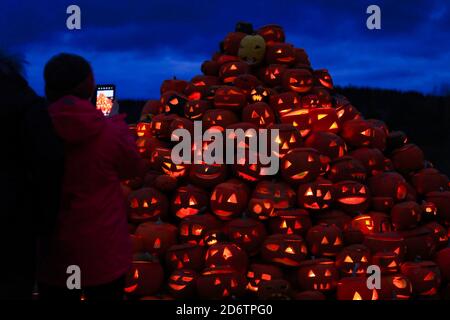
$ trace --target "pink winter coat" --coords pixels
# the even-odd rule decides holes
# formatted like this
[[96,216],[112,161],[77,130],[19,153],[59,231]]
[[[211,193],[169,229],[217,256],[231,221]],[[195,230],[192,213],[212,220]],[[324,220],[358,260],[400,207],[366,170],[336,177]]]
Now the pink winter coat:
[[108,283],[120,277],[131,267],[131,251],[126,214],[126,201],[120,185],[120,180],[140,175],[144,169],[144,165],[137,151],[126,124],[121,116],[107,118],[88,101],[72,96],[66,96],[51,105],[49,111],[57,134],[64,140],[66,147],[65,171],[62,190],[61,207],[56,229],[53,235],[41,241],[39,249],[38,281],[49,285],[66,286],[67,275],[66,270],[69,265],[78,265],[81,270],[81,286],[90,286]]

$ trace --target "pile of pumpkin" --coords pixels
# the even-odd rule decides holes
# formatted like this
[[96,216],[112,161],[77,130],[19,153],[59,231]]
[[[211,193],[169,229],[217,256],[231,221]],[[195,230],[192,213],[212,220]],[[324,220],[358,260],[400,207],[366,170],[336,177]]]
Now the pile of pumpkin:
[[[176,79],[166,80],[161,84],[161,100],[149,100],[143,109],[140,122],[131,126],[139,151],[150,167],[146,176],[123,182],[128,195],[130,230],[135,258],[127,279],[126,296],[131,299],[199,298],[206,299],[319,299],[362,300],[439,298],[448,288],[450,277],[450,252],[448,237],[450,222],[450,194],[449,179],[432,166],[418,146],[410,143],[402,131],[390,131],[383,121],[364,118],[345,97],[334,92],[332,79],[327,69],[313,69],[305,51],[285,42],[284,30],[279,25],[267,25],[256,30],[248,23],[238,23],[234,32],[228,33],[213,57],[201,65],[202,74],[187,81]],[[263,166],[256,164],[174,164],[171,159],[171,133],[179,127],[191,131],[195,120],[201,120],[204,130],[211,128],[222,131],[227,128],[274,128],[280,131],[274,139],[279,145],[280,171],[274,176],[262,175]],[[381,273],[381,289],[369,289],[367,282],[369,265],[377,265]]]

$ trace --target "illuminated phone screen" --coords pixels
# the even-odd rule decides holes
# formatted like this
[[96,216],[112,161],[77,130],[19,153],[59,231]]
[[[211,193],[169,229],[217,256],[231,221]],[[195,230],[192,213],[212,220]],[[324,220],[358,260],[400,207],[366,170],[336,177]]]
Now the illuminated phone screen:
[[115,86],[113,85],[99,85],[98,87],[97,85],[96,96],[96,107],[97,109],[102,111],[102,112],[105,116],[109,116],[112,110],[113,105],[115,97]]

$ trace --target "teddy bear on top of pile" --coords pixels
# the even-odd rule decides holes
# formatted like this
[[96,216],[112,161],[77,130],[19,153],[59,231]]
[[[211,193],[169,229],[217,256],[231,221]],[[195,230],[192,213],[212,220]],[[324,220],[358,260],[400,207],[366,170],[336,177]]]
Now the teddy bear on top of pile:
[[[129,298],[152,299],[188,298],[219,299],[323,299],[358,300],[436,298],[448,293],[450,274],[450,250],[447,246],[450,221],[450,202],[449,179],[425,160],[421,148],[409,142],[404,132],[390,130],[382,120],[365,119],[345,97],[334,92],[332,79],[327,69],[313,69],[305,51],[286,42],[284,30],[279,25],[268,25],[255,30],[249,23],[238,23],[234,32],[228,33],[213,57],[201,65],[202,75],[196,75],[189,81],[175,79],[162,81],[160,100],[149,100],[143,109],[140,122],[130,127],[136,138],[137,148],[150,167],[147,175],[124,182],[124,189],[128,193],[130,230],[135,258],[127,280],[126,294]],[[224,129],[278,128],[279,133],[274,139],[279,145],[280,171],[274,176],[261,175],[262,165],[236,161],[234,165],[218,164],[174,164],[171,158],[171,135],[175,129],[184,128],[192,132],[193,122],[202,120],[203,130],[212,128],[225,134]],[[374,265],[381,273],[381,289],[369,288],[366,283]],[[208,148],[208,143],[203,143],[203,149],[191,152],[202,152]]]

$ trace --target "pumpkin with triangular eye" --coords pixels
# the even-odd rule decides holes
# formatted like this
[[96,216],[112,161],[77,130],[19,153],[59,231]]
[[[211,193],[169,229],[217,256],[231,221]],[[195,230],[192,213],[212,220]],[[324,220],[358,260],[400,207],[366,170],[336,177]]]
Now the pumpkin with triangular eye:
[[289,124],[295,127],[299,132],[302,137],[306,137],[310,133],[312,121],[309,115],[309,110],[302,107],[303,108],[295,108],[279,117],[282,124]]
[[297,192],[297,204],[301,207],[311,210],[322,210],[330,208],[330,207],[334,201],[334,188],[332,182],[328,180],[319,177],[315,181],[299,185]]
[[319,85],[331,90],[333,89],[333,82],[332,78],[327,69],[317,69],[313,71],[315,85]]
[[228,126],[236,123],[239,121],[235,113],[229,110],[221,109],[209,109],[204,112],[202,119],[203,130],[206,130],[212,127],[217,127],[223,130]]
[[338,133],[340,131],[341,125],[335,108],[315,108],[309,110],[309,116],[311,120],[311,129],[313,132],[322,131],[334,133]]
[[261,249],[261,254],[263,259],[268,262],[272,262],[284,266],[291,267],[295,267],[299,266],[301,261],[305,259],[308,253],[308,250],[302,237],[294,234],[289,235],[279,234],[273,234],[266,238]]
[[128,197],[129,210],[129,214],[128,216],[131,222],[138,223],[146,221],[155,220],[162,216],[166,216],[168,208],[168,202],[166,196],[154,188],[149,187],[147,188],[142,188],[131,192]]
[[172,199],[171,204],[171,212],[177,217],[181,219],[189,216],[198,214],[202,209],[207,209],[209,202],[209,193],[206,191],[192,185],[186,185],[178,188],[175,192]]
[[240,297],[245,294],[246,278],[244,274],[230,267],[217,267],[213,268],[207,268],[201,273],[197,279],[197,291],[201,299],[218,300],[227,299],[235,297]]
[[225,63],[220,66],[219,72],[219,76],[223,83],[228,84],[232,84],[237,77],[237,76],[248,73],[249,67],[247,63],[239,61],[231,61]]
[[365,212],[368,208],[370,204],[370,197],[369,190],[366,185],[362,184],[358,182],[349,180],[346,180],[335,183],[335,197],[337,206],[341,209],[348,213],[353,215]]
[[[372,122],[364,119],[355,119],[353,120],[349,120],[342,124],[341,137],[346,141],[347,145],[357,148],[360,147],[378,147],[384,143],[381,142],[387,138],[382,131],[378,133],[377,129]],[[381,141],[378,140],[381,139]]]
[[301,96],[301,100],[302,108],[305,109],[311,109],[320,107],[320,101],[318,95],[312,92],[311,92]]
[[401,264],[401,271],[411,282],[414,295],[425,297],[432,297],[437,295],[441,282],[441,276],[439,268],[434,262],[430,261],[423,261],[413,262],[409,261]]
[[229,181],[220,184],[215,187],[211,195],[210,200],[210,205],[211,209],[215,215],[219,218],[223,220],[229,220],[243,212],[247,205],[248,199],[248,191],[244,184],[235,180],[227,180]]
[[135,296],[141,296],[152,295],[158,292],[163,283],[164,277],[163,269],[158,260],[147,254],[137,254],[133,256],[133,261],[130,269],[126,274],[124,291],[126,295]]
[[203,116],[206,110],[210,109],[211,106],[209,101],[203,100],[189,100],[184,107],[184,114],[188,119],[193,120],[200,120]]
[[187,97],[183,94],[178,92],[172,91],[167,91],[161,95],[160,101],[163,107],[163,112],[167,114],[176,114],[182,116],[184,111],[184,107],[185,105],[188,101]]
[[285,90],[293,91],[299,93],[305,93],[311,90],[313,86],[313,75],[309,70],[305,69],[287,69],[283,75],[282,83]]
[[170,139],[171,133],[171,122],[179,117],[175,114],[158,114],[153,117],[150,124],[150,130],[152,135],[160,139]]
[[260,69],[259,72],[260,73],[259,77],[263,80],[265,84],[270,86],[273,87],[281,84],[282,79],[282,75],[285,71],[287,67],[286,65],[280,64],[271,64],[267,66]]
[[329,259],[314,259],[312,260],[308,260],[301,263],[297,273],[297,279],[299,286],[301,290],[317,290],[323,292],[328,292],[333,290],[336,288],[339,277],[338,271],[334,265],[333,261]]
[[320,175],[322,166],[319,153],[315,149],[309,148],[296,148],[290,150],[283,158],[281,162],[281,174],[284,180],[292,185],[296,185],[313,181]]
[[247,290],[254,293],[258,292],[260,286],[264,283],[268,281],[279,279],[283,279],[283,273],[279,267],[267,264],[254,263],[249,266],[246,276],[248,280]]
[[220,229],[221,223],[213,215],[209,214],[202,214],[200,215],[188,216],[180,222],[179,227],[179,238],[181,242],[185,242],[190,243],[197,244],[202,246],[205,245],[204,241],[204,237],[208,231]]
[[405,275],[401,274],[395,274],[391,275],[383,275],[381,278],[381,286],[378,293],[379,295],[379,300],[407,300],[411,298],[412,294],[412,286],[411,282]]
[[266,232],[264,224],[259,221],[255,219],[245,217],[241,218],[234,219],[227,223],[224,229],[225,233],[230,240],[235,243],[243,249],[246,250],[249,255],[256,255],[259,251],[260,247],[266,236]]
[[282,123],[283,124],[273,124],[268,127],[269,130],[278,130],[278,135],[273,140],[278,144],[278,151],[272,149],[272,155],[278,158],[282,159],[291,149],[300,148],[302,145],[302,140],[301,131],[297,130],[294,126],[290,124],[286,124]]
[[242,38],[239,48],[237,56],[241,57],[239,58],[250,65],[256,65],[262,62],[264,58],[266,45],[265,41],[263,37],[259,35],[247,35]]
[[177,227],[171,224],[159,221],[156,222],[150,221],[139,224],[135,232],[135,236],[142,239],[143,249],[147,252],[157,255],[164,255],[168,248],[177,243]]
[[228,240],[222,229],[214,229],[216,230],[211,230],[206,232],[203,238],[203,241],[206,247],[210,247],[219,243],[222,243],[228,241]]
[[436,191],[426,194],[426,202],[434,204],[436,210],[436,214],[438,218],[444,225],[449,226],[450,224],[450,191]]
[[241,272],[245,272],[247,268],[248,262],[248,257],[245,251],[239,246],[234,243],[226,242],[222,242],[211,246],[208,248],[205,257],[205,266],[208,268],[223,267],[225,266],[230,267],[237,271]]
[[151,126],[150,122],[146,121],[142,121],[136,124],[136,134],[138,138],[143,137],[150,136],[151,134]]
[[318,224],[309,229],[306,236],[306,240],[311,253],[314,256],[332,257],[337,255],[341,250],[343,246],[343,237],[342,233],[340,229],[334,225]]
[[376,253],[372,255],[372,264],[377,265],[380,269],[382,274],[394,274],[400,271],[400,266],[401,262],[399,256],[394,252],[385,251],[381,252],[376,252]]
[[270,218],[275,216],[275,205],[274,200],[267,198],[252,198],[249,200],[248,207],[248,211],[250,215],[254,218],[261,220],[266,220]]
[[372,253],[381,252],[392,252],[398,255],[401,261],[406,253],[406,244],[404,238],[396,232],[388,232],[386,233],[377,233],[366,235],[365,239],[363,244],[369,248]]
[[332,97],[327,89],[324,88],[319,86],[314,86],[311,92],[313,95],[317,96],[318,102],[319,107],[325,108],[329,108],[333,106],[333,102]]
[[215,92],[214,101],[214,107],[218,109],[223,109],[233,111],[239,111],[246,105],[247,101],[247,97],[245,93],[240,89],[236,87],[228,86],[223,86],[218,88]]
[[275,116],[271,108],[266,103],[262,102],[256,102],[258,103],[249,104],[243,109],[242,114],[242,121],[251,123],[255,124],[258,128],[266,128],[275,122]]
[[330,170],[327,176],[331,181],[336,182],[346,180],[354,180],[360,182],[364,182],[367,176],[365,167],[361,163],[360,161],[350,156],[345,156],[343,157],[337,158],[331,161],[330,166]]
[[277,113],[280,118],[287,114],[295,109],[299,109],[302,108],[301,100],[297,93],[290,91],[285,92],[270,96],[270,105],[273,110]]
[[172,149],[166,148],[156,148],[152,153],[150,160],[150,163],[153,168],[160,171],[165,174],[170,176],[174,178],[180,178],[186,176],[188,173],[189,165],[184,163],[176,164],[173,162],[171,154]]
[[358,276],[365,275],[368,267],[371,263],[371,254],[369,248],[363,245],[355,244],[343,248],[341,252],[340,251],[336,257],[336,266],[342,276]]
[[266,64],[279,64],[292,65],[295,61],[295,53],[294,48],[291,44],[283,43],[272,43],[266,45],[265,60]]
[[276,210],[274,218],[270,219],[269,224],[270,229],[272,233],[277,234],[285,234],[289,235],[291,234],[304,235],[308,229],[312,226],[312,223],[307,210],[301,209],[293,208],[291,209]]
[[431,222],[423,226],[426,228],[430,230],[433,234],[435,239],[436,249],[439,250],[447,247],[447,246],[449,242],[448,230],[440,224],[436,222]]
[[168,291],[174,298],[178,299],[182,299],[191,298],[195,296],[196,288],[196,284],[198,275],[195,271],[187,269],[178,269],[173,271],[168,280]]
[[328,157],[331,160],[342,157],[346,154],[347,148],[345,143],[338,135],[328,132],[312,132],[308,137],[305,142],[305,147],[313,148],[323,155]]
[[257,34],[262,36],[266,42],[267,43],[283,43],[285,40],[285,34],[283,29],[281,26],[274,24],[269,24],[271,25],[266,25],[262,27],[261,27],[257,30]]
[[220,83],[220,79],[215,76],[201,75],[197,75],[191,79],[191,81],[184,90],[184,94],[188,97],[189,100],[199,100],[203,98],[207,93],[209,87],[221,84]]
[[378,292],[376,288],[370,288],[367,284],[367,279],[364,275],[364,277],[348,277],[340,279],[337,286],[337,292],[336,294],[337,300],[379,300]]
[[352,151],[349,155],[354,158],[358,160],[365,168],[368,175],[371,176],[377,175],[384,172],[387,166],[387,161],[383,154],[379,149],[375,148],[370,148],[362,147]]
[[194,270],[198,271],[202,269],[204,265],[204,247],[195,244],[189,243],[182,244],[177,244],[170,247],[167,251],[165,257],[166,265],[170,270],[181,269],[185,268]]
[[374,207],[375,210],[380,211],[390,211],[394,203],[402,201],[406,199],[408,191],[407,183],[403,177],[399,174],[395,172],[383,172],[383,173],[373,176],[368,180],[368,184],[373,200],[378,199],[378,204],[376,208]]
[[145,137],[137,138],[136,143],[137,150],[142,158],[149,161],[151,160],[152,152],[153,154],[154,149],[162,147],[162,148],[167,147],[166,143],[154,137],[150,136],[143,136]]

